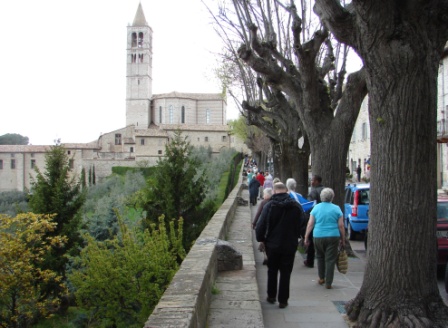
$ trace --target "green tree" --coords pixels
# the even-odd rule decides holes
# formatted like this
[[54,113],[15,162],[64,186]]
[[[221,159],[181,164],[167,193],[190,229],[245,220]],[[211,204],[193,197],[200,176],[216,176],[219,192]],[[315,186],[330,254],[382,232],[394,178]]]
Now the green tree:
[[170,232],[167,232],[163,216],[160,217],[158,225],[152,224],[149,229],[142,232],[136,229],[130,230],[119,217],[120,237],[116,236],[111,240],[100,242],[87,235],[86,239],[88,243],[75,264],[79,267],[69,275],[69,280],[75,288],[76,300],[79,307],[89,310],[90,320],[103,327],[141,327],[159,300],[178,268],[177,259],[185,257],[185,252],[182,246],[182,219],[176,229],[172,220],[169,224]]
[[56,229],[56,224],[53,220],[54,215],[38,215],[31,213],[23,213],[13,218],[5,215],[0,215],[0,323],[0,327],[28,327],[38,317],[48,317],[59,304],[58,297],[41,298],[40,282],[46,283],[50,281],[59,286],[61,290],[65,289],[62,279],[54,270],[40,268],[46,255],[50,254],[52,247],[59,247],[67,241],[66,237],[60,235],[48,237],[50,233]]
[[[79,231],[81,219],[81,214],[80,210],[84,202],[85,197],[81,190],[81,183],[75,181],[76,177],[70,177],[69,161],[65,147],[58,145],[51,147],[46,154],[45,159],[46,163],[44,174],[36,167],[36,179],[32,183],[31,193],[29,201],[30,207],[34,213],[45,214],[55,214],[54,220],[57,225],[53,231],[48,232],[48,237],[63,236],[67,236],[67,241],[63,244],[53,247],[51,254],[46,256],[42,269],[50,269],[65,277],[65,266],[68,261],[67,255],[77,255],[80,239]],[[47,284],[45,291],[48,294],[58,295],[60,291],[58,285]]]
[[29,138],[21,135],[19,134],[5,134],[1,136],[0,137],[0,145],[28,145],[29,143]]
[[163,214],[170,219],[183,217],[188,226],[188,215],[196,209],[201,203],[205,195],[205,180],[203,171],[199,170],[200,164],[197,158],[189,156],[192,151],[192,147],[186,137],[183,137],[180,131],[176,131],[171,141],[165,145],[165,157],[158,161],[157,168],[152,183],[149,188],[151,195],[150,200],[155,206],[155,212],[149,213],[151,217],[157,217]]

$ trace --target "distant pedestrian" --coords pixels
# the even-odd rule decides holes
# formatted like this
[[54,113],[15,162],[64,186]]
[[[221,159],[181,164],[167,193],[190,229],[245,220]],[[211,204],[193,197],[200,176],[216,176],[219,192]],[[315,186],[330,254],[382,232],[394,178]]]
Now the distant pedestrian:
[[[307,199],[311,201],[314,201],[314,205],[321,203],[320,193],[325,188],[322,184],[322,178],[318,175],[314,175],[311,180],[311,187],[310,192]],[[309,243],[306,248],[306,252],[307,256],[304,262],[305,267],[314,268],[315,252],[315,248],[313,238],[313,230],[311,230],[309,238]],[[305,213],[306,218],[308,219],[310,215],[312,209]]]
[[259,199],[262,200],[263,198],[263,191],[265,179],[264,173],[263,171],[259,171],[256,177],[256,179],[260,182],[259,193]]
[[[303,222],[303,211],[299,203],[292,199],[287,192],[287,188],[283,183],[279,182],[274,184],[274,194],[269,202],[264,207],[256,227],[256,237],[257,241],[264,245],[267,253],[268,263],[267,301],[273,304],[278,300],[280,309],[288,306],[288,302],[290,291],[290,278],[294,263],[295,254],[298,246],[298,240],[300,233],[300,227]],[[280,278],[277,277],[280,272]]]
[[310,234],[313,230],[314,238],[314,242],[316,250],[316,256],[318,267],[318,274],[319,278],[318,283],[321,285],[325,284],[327,289],[331,289],[333,281],[335,265],[337,260],[338,249],[339,243],[345,248],[345,233],[343,221],[343,215],[341,210],[338,206],[331,203],[334,197],[334,191],[330,188],[324,188],[321,193],[320,196],[322,202],[314,206],[311,212],[310,218],[307,227],[305,237],[305,245],[309,245],[310,241]]
[[361,171],[362,173],[361,167],[359,164],[356,171],[357,173],[357,181],[360,182],[361,180]]
[[264,188],[271,188],[272,190],[273,186],[273,178],[271,174],[267,171],[265,174]]
[[257,199],[259,191],[260,183],[256,178],[252,178],[249,184],[249,190],[250,202],[252,205],[256,205],[257,203]]
[[273,189],[271,188],[265,188],[264,191],[264,197],[263,201],[259,204],[258,208],[253,220],[252,225],[253,229],[255,229],[257,224],[257,222],[260,216],[265,204],[269,202],[273,194]]

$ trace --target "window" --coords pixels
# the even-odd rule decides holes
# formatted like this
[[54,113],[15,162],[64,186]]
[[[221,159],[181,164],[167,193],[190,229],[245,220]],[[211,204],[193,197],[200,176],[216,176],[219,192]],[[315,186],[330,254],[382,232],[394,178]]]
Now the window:
[[144,61],[143,58],[144,60],[144,55],[143,54],[139,54],[138,56],[140,64],[141,63],[145,62]]
[[143,39],[144,37],[143,32],[139,32],[138,37],[138,48],[142,48],[143,46]]
[[132,42],[131,46],[133,47],[136,47],[137,45],[137,35],[134,31],[134,33],[132,33]]
[[70,155],[71,153],[70,149],[69,151],[68,149],[67,154]]
[[210,122],[210,109],[206,109],[206,124],[209,124]]
[[133,153],[134,152],[134,148],[132,147],[130,147],[130,153]]
[[33,158],[31,161],[31,169],[34,169],[35,165],[35,161],[36,162]]
[[145,139],[142,138],[140,141],[141,146],[142,145],[145,145]]
[[222,136],[222,142],[226,142],[227,137],[226,136]]
[[0,160],[0,169],[3,169],[3,160]]
[[136,54],[131,54],[131,63],[136,63]]
[[207,135],[204,139],[205,142],[208,142],[208,138]]
[[170,105],[169,108],[169,123],[172,124],[173,124],[174,116],[174,110],[172,105]]
[[182,106],[181,113],[181,123],[185,123],[185,106]]
[[162,123],[162,106],[159,106],[159,123]]
[[71,171],[74,167],[74,159],[69,159],[69,168]]
[[15,159],[11,159],[11,169],[15,169],[16,167]]
[[161,155],[162,154],[162,150],[158,150],[158,154]]
[[362,123],[362,140],[366,140],[367,138],[367,125],[364,121],[364,123]]
[[121,134],[115,134],[115,145],[121,145]]

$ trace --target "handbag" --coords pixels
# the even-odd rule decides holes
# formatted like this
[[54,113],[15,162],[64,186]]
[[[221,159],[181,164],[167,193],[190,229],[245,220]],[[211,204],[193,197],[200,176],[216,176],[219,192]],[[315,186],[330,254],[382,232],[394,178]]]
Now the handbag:
[[337,266],[338,271],[343,274],[347,274],[346,273],[348,269],[348,256],[345,250],[341,245],[338,250],[338,255],[336,264]]

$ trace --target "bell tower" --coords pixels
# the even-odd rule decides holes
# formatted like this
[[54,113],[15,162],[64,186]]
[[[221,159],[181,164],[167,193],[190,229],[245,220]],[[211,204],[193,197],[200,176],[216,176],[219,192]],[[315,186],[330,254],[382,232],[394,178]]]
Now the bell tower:
[[135,125],[135,128],[147,128],[151,122],[151,116],[150,103],[152,96],[152,30],[146,21],[141,4],[140,2],[132,25],[128,25],[127,30],[127,45],[126,96],[126,126]]

